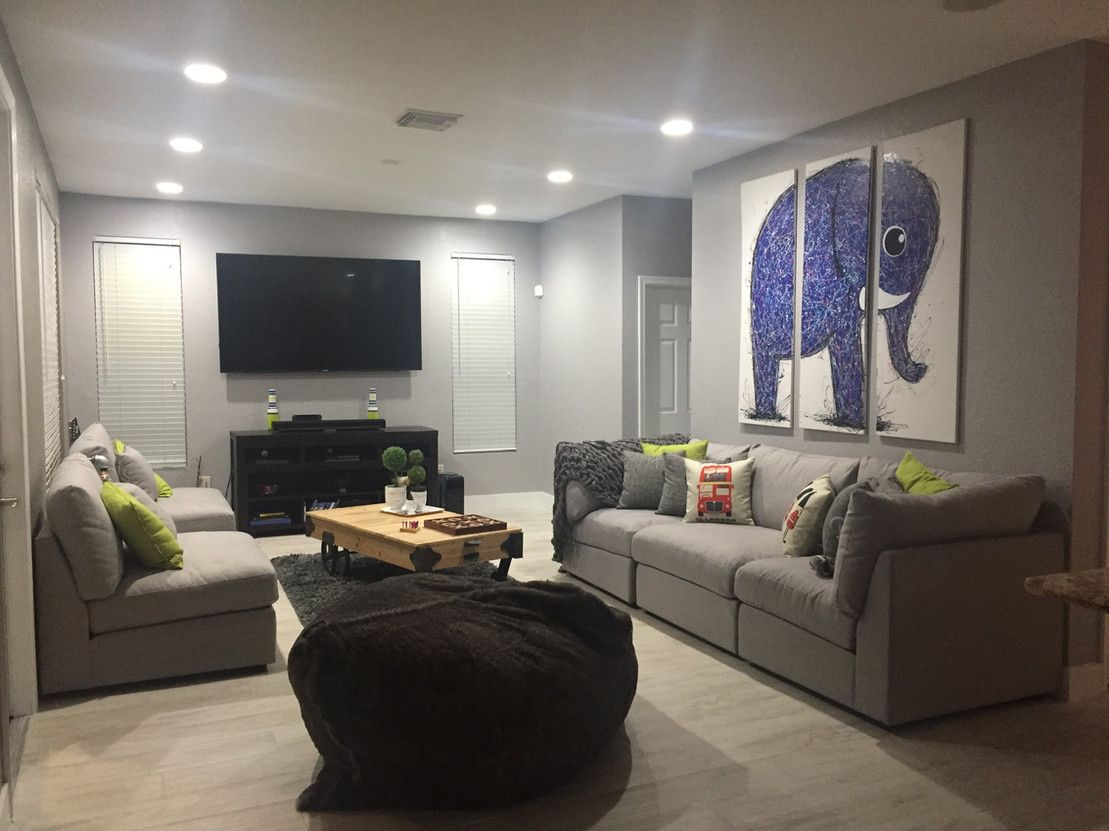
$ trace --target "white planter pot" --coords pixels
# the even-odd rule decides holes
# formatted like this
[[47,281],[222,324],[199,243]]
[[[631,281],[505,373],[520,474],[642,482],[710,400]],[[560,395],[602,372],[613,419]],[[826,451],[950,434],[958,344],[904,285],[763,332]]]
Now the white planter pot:
[[415,504],[417,510],[423,510],[427,503],[427,496],[428,496],[426,488],[421,490],[417,490],[415,489],[411,490],[411,496],[412,500]]
[[396,510],[401,509],[406,501],[407,495],[407,488],[404,486],[385,486],[385,501],[390,508]]

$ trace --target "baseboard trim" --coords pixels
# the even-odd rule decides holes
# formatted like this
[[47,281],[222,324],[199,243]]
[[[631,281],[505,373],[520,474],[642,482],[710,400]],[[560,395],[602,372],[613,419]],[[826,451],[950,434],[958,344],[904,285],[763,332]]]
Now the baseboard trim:
[[1107,686],[1106,664],[1099,662],[1091,662],[1083,664],[1065,667],[1063,677],[1063,686],[1060,697],[1068,703],[1079,703],[1106,694]]

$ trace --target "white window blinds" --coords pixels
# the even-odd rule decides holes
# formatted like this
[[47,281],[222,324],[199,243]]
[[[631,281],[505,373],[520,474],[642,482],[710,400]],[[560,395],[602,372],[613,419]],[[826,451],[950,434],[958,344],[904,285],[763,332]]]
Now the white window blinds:
[[39,240],[39,273],[40,277],[42,361],[43,373],[44,453],[43,488],[62,458],[62,424],[63,420],[60,360],[59,304],[56,224],[40,194],[37,205]]
[[455,258],[457,270],[452,326],[453,366],[453,448],[455,453],[487,452],[516,450],[515,296],[514,261],[509,258],[485,258],[460,255]]
[[110,435],[140,449],[154,467],[184,466],[186,462],[184,364],[180,254],[179,245],[156,240],[127,242],[99,240],[94,243],[99,414]]

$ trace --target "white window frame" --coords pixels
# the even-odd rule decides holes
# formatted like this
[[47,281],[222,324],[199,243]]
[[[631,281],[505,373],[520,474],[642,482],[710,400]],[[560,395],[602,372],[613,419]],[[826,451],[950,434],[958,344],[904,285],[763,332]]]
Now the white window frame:
[[[455,454],[514,452],[518,449],[518,403],[516,355],[516,290],[515,257],[511,255],[459,252],[452,253],[455,266],[455,275],[452,308],[452,428],[453,450]],[[459,423],[467,417],[463,400],[466,394],[467,382],[464,371],[466,361],[463,326],[464,306],[463,268],[470,261],[485,261],[504,262],[510,266],[509,285],[510,308],[506,310],[510,318],[507,348],[506,365],[510,367],[507,371],[511,378],[512,431],[510,441],[503,441],[504,434],[498,436],[494,434],[468,441],[460,438],[460,433],[473,433],[473,425]],[[495,392],[490,391],[490,397],[495,396]]]
[[[93,240],[97,362],[97,383],[99,415],[109,434],[138,448],[155,468],[184,468],[187,463],[187,422],[185,382],[181,248],[179,240],[98,236]],[[167,256],[176,273],[176,286],[167,286],[163,298],[173,301],[166,305],[168,320],[159,335],[166,338],[160,344],[148,343],[137,349],[133,340],[128,345],[117,342],[125,334],[106,331],[111,322],[106,303],[102,257],[107,245],[124,246],[149,246],[174,249]],[[111,378],[113,363],[112,350],[132,350],[127,354],[163,354],[164,365],[150,371],[152,375],[165,374],[152,385],[149,380],[143,389],[125,389]],[[164,382],[166,391],[151,395],[151,389],[158,390]],[[128,410],[126,418],[117,412],[120,408]]]
[[60,286],[58,236],[58,224],[37,186],[36,218],[38,234],[38,260],[40,284],[41,355],[43,394],[43,417],[44,463],[42,481],[43,492],[53,473],[63,456],[64,407],[60,313]]

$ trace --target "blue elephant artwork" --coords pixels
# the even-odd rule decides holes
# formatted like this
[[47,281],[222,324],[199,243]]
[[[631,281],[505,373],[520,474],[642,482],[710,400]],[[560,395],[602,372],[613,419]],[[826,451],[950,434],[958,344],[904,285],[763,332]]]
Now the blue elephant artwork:
[[866,302],[869,279],[872,164],[873,148],[867,148],[807,165],[804,196],[799,383],[799,413],[802,428],[855,433],[865,432],[867,411]]
[[742,263],[741,281],[739,421],[743,423],[788,428],[792,426],[792,360],[794,341],[793,313],[796,252],[796,170],[789,170],[740,184]]
[[877,281],[875,421],[879,434],[901,438],[953,443],[958,441],[958,407],[963,208],[965,167],[966,121],[961,120],[881,143],[882,170]]

